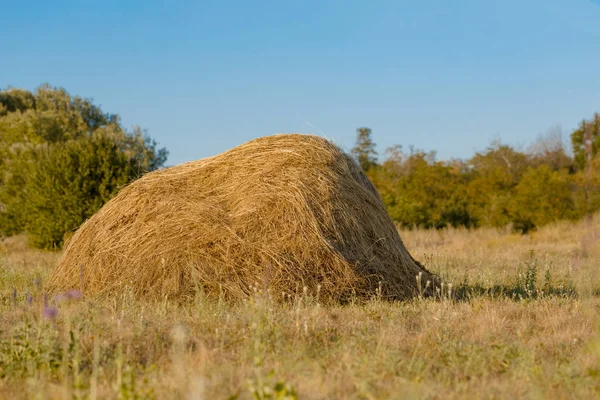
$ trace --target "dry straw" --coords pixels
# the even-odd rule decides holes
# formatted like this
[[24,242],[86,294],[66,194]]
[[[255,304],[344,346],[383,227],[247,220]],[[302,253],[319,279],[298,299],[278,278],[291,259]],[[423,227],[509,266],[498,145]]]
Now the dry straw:
[[119,291],[127,284],[137,296],[149,298],[183,298],[193,295],[199,289],[208,295],[236,299],[244,298],[257,289],[274,294],[320,290],[321,298],[337,301],[353,296],[370,296],[376,293],[388,298],[404,299],[420,293],[416,277],[421,273],[423,283],[438,280],[416,262],[407,251],[376,190],[355,162],[329,141],[313,135],[283,134],[257,139],[216,156],[149,173],[123,189],[73,235],[47,285],[48,290],[55,292],[76,288],[83,289],[86,295],[105,295]]

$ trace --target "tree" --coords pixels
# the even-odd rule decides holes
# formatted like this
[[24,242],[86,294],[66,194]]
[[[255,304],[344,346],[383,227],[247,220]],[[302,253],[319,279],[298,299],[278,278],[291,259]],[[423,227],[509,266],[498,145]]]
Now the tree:
[[[600,210],[600,175],[592,172],[600,169],[600,157],[593,157],[590,140],[587,147],[588,168],[578,171],[563,142],[559,129],[554,129],[539,137],[526,153],[495,140],[484,152],[478,152],[469,160],[437,161],[435,153],[411,149],[407,154],[399,144],[387,150],[385,159],[382,164],[377,164],[373,154],[374,148],[370,130],[364,128],[358,135],[357,145],[353,150],[353,154],[366,165],[367,174],[377,189],[392,219],[401,226],[410,227],[439,228],[449,226],[477,227],[482,226],[504,227],[512,224],[515,230],[525,232],[556,220],[580,218],[590,212]],[[592,122],[582,123],[582,130],[573,134],[575,141],[587,138],[597,138],[598,117]]]
[[[9,235],[24,231],[31,226],[28,215],[34,212],[29,201],[32,178],[41,176],[39,169],[46,159],[61,160],[60,152],[66,151],[71,156],[71,171],[89,168],[85,156],[73,157],[74,150],[91,151],[95,148],[90,144],[103,138],[104,144],[99,148],[105,148],[109,140],[127,164],[127,182],[136,179],[144,173],[162,167],[167,159],[167,149],[157,147],[157,143],[153,140],[140,128],[135,126],[131,132],[122,127],[118,115],[105,113],[89,99],[69,95],[67,91],[61,88],[53,88],[48,85],[41,85],[33,93],[25,90],[9,88],[0,92],[0,234]],[[115,162],[116,158],[98,149],[99,154],[108,157],[105,161],[97,160],[97,163]],[[105,195],[88,200],[104,202],[108,199]],[[102,184],[94,180],[97,176],[89,175],[91,185]],[[55,190],[71,190],[73,186],[63,186]],[[76,167],[75,160],[84,163]],[[63,180],[58,180],[61,185],[67,182]],[[75,175],[68,179],[78,179]],[[119,178],[116,184],[122,184]]]
[[36,150],[34,167],[31,175],[27,178],[24,190],[26,197],[23,207],[25,211],[25,229],[28,233],[30,241],[34,246],[42,248],[57,248],[62,246],[66,234],[77,228],[115,194],[129,179],[131,163],[114,140],[104,134],[95,134],[89,137],[44,146]]
[[467,204],[463,195],[464,191],[463,167],[457,166],[457,162],[447,163],[436,161],[436,156],[434,152],[416,151],[412,148],[410,154],[403,153],[401,146],[396,146],[387,150],[388,156],[382,166],[370,170],[377,171],[373,179],[392,218],[395,222],[405,227],[443,228],[449,225],[454,226],[472,226],[474,222],[468,212]]
[[591,139],[591,157],[594,158],[600,149],[600,114],[596,113],[590,121],[585,120],[581,122],[579,128],[574,131],[571,135],[571,140],[573,149],[575,164],[580,170],[584,170],[588,162],[588,157],[586,154],[586,138]]
[[377,161],[377,157],[376,146],[372,139],[372,132],[370,128],[362,127],[357,129],[357,138],[355,147],[351,150],[352,154],[365,172],[369,171],[370,168],[376,165]]
[[509,205],[509,212],[515,229],[525,232],[548,223],[562,219],[569,219],[575,216],[571,177],[566,170],[554,171],[547,165],[542,165],[536,168],[529,168],[515,189]]
[[546,134],[538,136],[534,144],[530,147],[528,152],[531,158],[530,165],[536,167],[543,165],[548,165],[554,171],[565,169],[572,173],[574,172],[574,166],[573,159],[567,153],[566,147],[564,143],[561,128],[557,126],[548,131]]
[[528,156],[524,153],[518,151],[507,145],[503,145],[500,141],[495,141],[482,153],[478,153],[467,162],[470,175],[466,193],[470,215],[476,220],[477,225],[483,225],[499,227],[505,226],[510,223],[510,217],[508,211],[508,206],[512,191],[520,181],[529,164]]
[[161,168],[166,162],[168,155],[168,151],[164,148],[157,148],[157,142],[150,137],[147,132],[138,126],[134,126],[131,132],[125,135],[120,135],[114,140],[120,145],[120,149],[127,157],[130,164],[136,168],[136,173],[138,176],[143,173]]

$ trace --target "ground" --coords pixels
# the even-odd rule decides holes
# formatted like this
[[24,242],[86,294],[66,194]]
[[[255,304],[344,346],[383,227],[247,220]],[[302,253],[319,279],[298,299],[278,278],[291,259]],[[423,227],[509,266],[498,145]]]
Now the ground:
[[[322,305],[314,292],[280,303],[258,293],[240,305],[198,297],[187,304],[136,301],[128,292],[102,302],[73,292],[44,302],[43,285],[60,254],[30,250],[22,237],[5,239],[0,246],[0,398],[293,399],[457,399],[468,398],[507,399],[600,398],[600,247],[590,224],[565,222],[546,227],[525,236],[491,229],[474,230],[406,231],[400,232],[412,255],[452,284],[439,299],[418,299],[402,303],[388,302],[374,294],[372,299],[343,305]],[[593,227],[600,232],[600,222]]]

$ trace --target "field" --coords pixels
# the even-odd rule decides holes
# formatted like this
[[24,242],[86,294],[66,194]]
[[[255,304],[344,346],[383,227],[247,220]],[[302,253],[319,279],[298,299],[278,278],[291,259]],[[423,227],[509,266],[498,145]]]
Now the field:
[[23,237],[6,239],[1,243],[0,274],[0,399],[38,398],[275,399],[394,399],[531,398],[535,399],[598,398],[600,394],[600,261],[600,224],[564,223],[549,226],[525,236],[491,229],[476,230],[406,231],[400,232],[412,255],[453,285],[436,299],[418,299],[404,303],[390,303],[373,294],[371,301],[355,301],[342,305],[322,305],[316,292],[278,302],[260,292],[240,305],[205,299],[200,295],[188,304],[140,302],[126,292],[116,298],[100,301],[73,293],[44,301],[43,286],[59,254],[29,250]]

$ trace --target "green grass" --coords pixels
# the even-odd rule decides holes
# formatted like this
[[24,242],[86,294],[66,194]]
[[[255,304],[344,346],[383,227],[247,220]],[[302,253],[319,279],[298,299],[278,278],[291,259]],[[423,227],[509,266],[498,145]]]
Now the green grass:
[[[393,303],[374,299],[336,306],[319,304],[315,294],[308,293],[281,304],[260,293],[237,305],[199,297],[184,306],[166,301],[150,303],[137,300],[126,291],[117,297],[100,301],[85,296],[81,299],[49,299],[45,307],[42,286],[58,255],[30,250],[16,242],[6,245],[0,261],[0,398],[249,399],[361,399],[566,398],[598,398],[600,394],[600,336],[598,263],[600,248],[592,247],[586,259],[576,251],[581,225],[560,224],[526,237],[498,231],[427,231],[401,232],[412,254],[453,284],[454,298]],[[57,307],[57,317],[51,318],[44,308]]]

